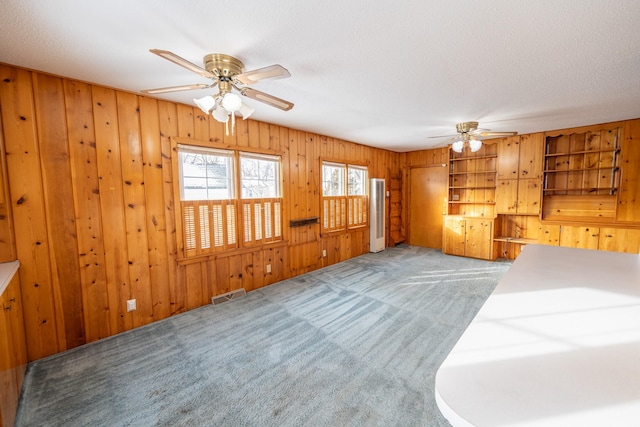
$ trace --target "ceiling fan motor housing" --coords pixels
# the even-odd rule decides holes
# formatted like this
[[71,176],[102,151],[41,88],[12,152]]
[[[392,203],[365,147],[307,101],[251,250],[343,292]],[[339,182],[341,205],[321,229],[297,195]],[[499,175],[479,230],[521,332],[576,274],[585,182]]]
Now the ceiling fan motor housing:
[[221,93],[226,93],[231,91],[234,76],[243,73],[244,69],[244,66],[242,62],[236,58],[229,55],[215,53],[206,55],[203,59],[203,62],[206,70],[217,76],[218,83]]
[[456,129],[458,133],[466,134],[477,129],[479,123],[474,121],[470,122],[465,122],[456,124]]

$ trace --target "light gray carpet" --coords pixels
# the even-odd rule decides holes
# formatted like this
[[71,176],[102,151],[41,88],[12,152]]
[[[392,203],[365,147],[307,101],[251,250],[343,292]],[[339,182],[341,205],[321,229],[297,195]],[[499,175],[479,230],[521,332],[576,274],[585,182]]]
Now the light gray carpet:
[[434,398],[434,377],[439,366],[510,264],[447,256],[436,250],[402,245],[377,254],[369,254],[257,290],[240,299],[201,308],[29,364],[15,426],[444,426],[448,425],[437,409]]

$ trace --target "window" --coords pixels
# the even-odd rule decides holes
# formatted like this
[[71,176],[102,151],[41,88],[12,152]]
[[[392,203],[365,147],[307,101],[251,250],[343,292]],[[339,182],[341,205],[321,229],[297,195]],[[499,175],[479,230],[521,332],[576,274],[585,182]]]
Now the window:
[[241,153],[240,158],[241,183],[242,191],[242,198],[267,198],[280,197],[280,185],[279,168],[280,162],[279,157],[275,156],[262,155],[247,153]]
[[345,229],[366,226],[368,213],[367,196],[367,168],[362,166],[350,165],[328,162],[322,162],[322,229],[326,232],[345,230]]
[[181,182],[181,200],[217,200],[233,198],[233,151],[179,146],[179,163]]
[[180,197],[185,257],[202,255],[281,240],[282,236],[281,214],[282,200],[281,195],[280,156],[275,156],[215,149],[197,146],[178,144],[178,162]]
[[242,152],[240,156],[240,178],[243,219],[243,235],[245,244],[256,243],[265,243],[281,239],[281,211],[282,201],[281,197],[280,158],[275,156],[246,153]]
[[367,194],[366,190],[367,186],[367,169],[364,167],[350,165],[348,168],[348,190],[347,194],[348,206],[348,227],[354,227],[365,226],[367,223],[368,204],[367,206]]

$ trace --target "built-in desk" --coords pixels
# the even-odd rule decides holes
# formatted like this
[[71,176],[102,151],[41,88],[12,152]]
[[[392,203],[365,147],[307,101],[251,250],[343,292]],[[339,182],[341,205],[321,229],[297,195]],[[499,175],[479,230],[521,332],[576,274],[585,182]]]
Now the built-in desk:
[[442,413],[455,426],[640,426],[640,255],[538,245],[527,245],[458,341],[437,372],[435,388],[436,400]]

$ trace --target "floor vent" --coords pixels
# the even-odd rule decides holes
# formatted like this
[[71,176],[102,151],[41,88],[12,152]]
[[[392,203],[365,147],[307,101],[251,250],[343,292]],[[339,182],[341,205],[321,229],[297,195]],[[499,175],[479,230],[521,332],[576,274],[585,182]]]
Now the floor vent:
[[242,289],[236,290],[223,294],[215,296],[211,298],[212,304],[220,304],[228,301],[233,299],[237,299],[246,295],[246,291],[243,287]]

